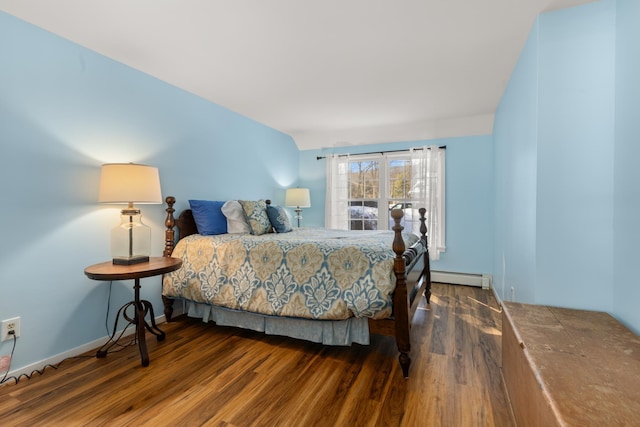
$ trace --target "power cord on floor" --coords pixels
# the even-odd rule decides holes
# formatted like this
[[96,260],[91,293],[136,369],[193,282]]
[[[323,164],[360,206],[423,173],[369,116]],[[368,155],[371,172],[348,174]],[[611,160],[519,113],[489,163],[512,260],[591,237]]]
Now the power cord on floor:
[[[60,365],[64,362],[71,359],[91,358],[94,356],[72,356],[64,359],[55,365],[51,364],[46,364],[41,370],[35,369],[29,374],[22,374],[18,376],[13,376],[7,377],[10,370],[9,366],[4,376],[0,381],[0,385],[1,385],[13,379],[16,385],[21,379],[30,379],[36,374],[43,375],[44,371],[48,368],[52,368],[57,370]],[[17,338],[13,333],[13,346],[9,357],[13,358],[14,350],[15,352]]]
[[[2,385],[11,380],[14,380],[16,385],[22,378],[31,379],[36,374],[43,375],[45,370],[49,368],[57,370],[65,361],[73,359],[84,359],[93,358],[96,356],[84,355],[67,357],[56,364],[46,364],[41,370],[35,369],[29,374],[22,374],[18,376],[8,376],[10,369],[10,363],[0,383]],[[109,333],[108,320],[113,281],[111,281],[109,285],[109,293],[107,303],[107,309],[105,319],[105,328],[110,341],[121,348],[117,350],[108,351],[108,353],[116,353],[138,343],[136,334],[133,334],[133,338],[125,344],[120,344],[119,341],[123,336],[131,324],[129,322],[119,334],[117,338],[113,339],[114,333],[113,335]],[[10,354],[10,360],[12,360],[16,347],[17,338],[14,331],[9,331],[8,334],[13,336],[13,345]]]
[[[10,361],[12,358],[16,347],[16,343],[17,339],[15,335],[15,331],[9,331],[9,334],[13,336],[13,346],[10,355]],[[0,384],[2,384],[9,380],[8,379],[7,377],[10,370],[10,363],[9,361],[9,366],[7,366],[7,370],[4,375],[4,376],[1,381],[0,379]],[[11,379],[11,377],[8,378]],[[17,384],[17,379],[16,382]]]

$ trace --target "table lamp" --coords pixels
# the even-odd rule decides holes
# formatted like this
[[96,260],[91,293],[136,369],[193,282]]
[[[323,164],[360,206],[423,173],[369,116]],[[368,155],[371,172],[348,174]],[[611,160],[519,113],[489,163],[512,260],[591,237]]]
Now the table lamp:
[[285,199],[285,206],[290,207],[295,207],[294,211],[296,212],[295,218],[297,219],[298,229],[300,226],[300,220],[302,219],[301,212],[301,208],[306,208],[310,207],[310,196],[309,189],[305,188],[291,188],[286,190]]
[[149,261],[151,242],[151,231],[149,227],[142,223],[140,210],[134,207],[134,203],[143,204],[162,204],[161,192],[158,169],[154,167],[132,163],[102,164],[100,182],[99,203],[113,203],[117,204],[126,203],[128,207],[121,210],[121,223],[111,231],[111,253],[113,260],[113,264],[130,265]]

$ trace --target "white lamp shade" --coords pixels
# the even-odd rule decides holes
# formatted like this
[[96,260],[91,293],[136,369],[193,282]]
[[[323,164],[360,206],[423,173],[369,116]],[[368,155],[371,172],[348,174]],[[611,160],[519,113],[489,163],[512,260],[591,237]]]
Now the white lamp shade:
[[102,164],[99,194],[99,202],[104,203],[127,203],[150,204],[158,204],[162,203],[161,190],[158,169],[154,167],[144,165],[129,163],[124,164]]
[[309,189],[305,188],[292,188],[286,190],[285,201],[285,206],[290,207],[302,207],[306,208],[310,207],[310,196]]

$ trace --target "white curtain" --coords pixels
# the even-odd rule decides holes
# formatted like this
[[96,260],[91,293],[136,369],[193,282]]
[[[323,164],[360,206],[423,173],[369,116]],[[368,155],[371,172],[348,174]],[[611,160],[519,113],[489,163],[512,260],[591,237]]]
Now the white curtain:
[[349,159],[349,155],[326,155],[326,168],[327,186],[325,208],[325,227],[331,229],[340,229],[349,230],[348,217],[348,201],[349,191],[348,193],[349,178],[348,173]]
[[[445,156],[446,150],[434,145],[411,150],[412,176],[410,195],[413,202],[413,206],[426,208],[426,221],[429,253],[431,261],[439,259],[440,253],[446,250],[445,241]],[[412,232],[419,234],[420,221],[414,221]],[[418,215],[417,211],[412,215]]]

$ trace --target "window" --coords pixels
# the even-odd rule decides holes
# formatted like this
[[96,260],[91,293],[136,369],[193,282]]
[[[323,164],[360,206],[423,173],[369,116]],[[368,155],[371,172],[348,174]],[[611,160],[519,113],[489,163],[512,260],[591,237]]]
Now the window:
[[411,195],[413,176],[412,159],[407,155],[400,158],[390,158],[388,162],[388,174],[387,181],[389,186],[386,192],[388,195],[386,202],[388,206],[388,228],[391,229],[394,224],[393,219],[390,214],[393,209],[402,209],[404,213],[400,223],[407,229],[412,230],[414,221],[419,225],[419,214],[417,211],[418,206],[415,203],[416,209],[413,208],[414,204]]
[[349,172],[348,176],[349,188],[349,229],[354,230],[378,230],[380,183],[380,171],[382,162],[378,160],[353,160],[348,163]]
[[348,209],[349,215],[348,228],[352,230],[367,230],[390,229],[395,224],[391,215],[391,209],[402,209],[404,213],[401,223],[404,227],[411,226],[412,221],[419,221],[419,214],[412,209],[413,203],[410,196],[412,179],[412,164],[409,156],[406,152],[403,156],[378,155],[375,159],[359,157],[355,159],[351,158],[348,163]]
[[438,254],[445,249],[444,240],[444,178],[445,174],[444,149],[433,146],[400,153],[377,154],[348,156],[327,156],[327,184],[326,227],[331,228],[358,230],[370,230],[389,229],[395,224],[390,212],[394,209],[401,209],[405,212],[400,224],[417,234],[420,226],[418,208],[423,207],[427,209],[426,213],[430,253],[433,259],[438,259]]

